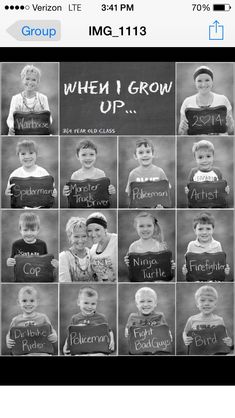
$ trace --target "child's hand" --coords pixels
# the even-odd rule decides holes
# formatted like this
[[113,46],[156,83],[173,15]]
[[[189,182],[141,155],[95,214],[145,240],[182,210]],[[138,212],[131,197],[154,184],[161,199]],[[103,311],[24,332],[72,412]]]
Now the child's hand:
[[58,269],[59,265],[59,264],[58,260],[54,259],[51,260],[51,265],[56,269]]
[[9,185],[10,186],[6,188],[5,191],[5,195],[8,196],[12,196],[13,194],[11,188],[12,190],[12,187],[16,184],[13,183]]
[[164,207],[160,204],[159,204],[155,207],[159,208],[163,208]]
[[15,340],[14,340],[10,338],[9,333],[6,335],[6,344],[8,349],[11,349],[15,344]]
[[174,270],[176,269],[176,264],[173,259],[172,261],[171,259],[171,269]]
[[69,197],[68,196],[70,195],[71,191],[69,186],[67,185],[66,184],[63,188],[63,196]]
[[189,191],[189,189],[186,185],[185,187],[185,194],[188,195]]
[[232,345],[232,338],[228,336],[228,337],[223,338],[224,343],[229,347],[233,346]]
[[115,186],[110,184],[108,187],[108,191],[110,195],[117,193],[116,192]]
[[53,190],[52,197],[55,198],[57,197],[57,191],[55,187]]
[[128,338],[129,335],[129,331],[127,327],[125,329],[125,338]]
[[228,184],[225,188],[225,191],[228,195],[230,192],[230,187]]
[[182,268],[182,272],[184,276],[186,276],[188,272],[188,270],[186,266],[186,264],[184,264]]
[[225,275],[229,275],[230,271],[230,268],[228,264],[226,264],[226,266],[224,270],[225,274]]
[[110,341],[109,346],[110,351],[114,351],[115,346],[114,341],[114,339],[113,332],[111,332],[109,333],[110,337]]
[[57,334],[55,330],[53,329],[51,334],[48,335],[47,339],[52,343],[56,343],[58,338],[57,339]]
[[9,128],[8,135],[15,135],[15,131],[14,128]]
[[129,267],[130,262],[129,261],[129,255],[127,254],[124,258],[124,260],[125,264]]
[[63,349],[63,353],[66,357],[66,355],[71,355],[71,353],[69,349],[68,350],[68,346],[67,339],[66,339]]
[[180,123],[179,128],[179,133],[180,135],[184,135],[187,134],[188,128],[188,122],[186,118],[183,118]]
[[6,263],[8,267],[15,266],[16,262],[15,258],[8,258]]
[[186,346],[190,345],[193,341],[193,337],[189,336],[185,336],[183,337],[184,343]]

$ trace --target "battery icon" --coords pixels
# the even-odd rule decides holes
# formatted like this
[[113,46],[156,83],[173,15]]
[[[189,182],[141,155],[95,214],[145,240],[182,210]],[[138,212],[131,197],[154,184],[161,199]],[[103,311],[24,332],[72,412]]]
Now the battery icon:
[[230,11],[231,9],[231,5],[229,4],[213,4],[213,11]]

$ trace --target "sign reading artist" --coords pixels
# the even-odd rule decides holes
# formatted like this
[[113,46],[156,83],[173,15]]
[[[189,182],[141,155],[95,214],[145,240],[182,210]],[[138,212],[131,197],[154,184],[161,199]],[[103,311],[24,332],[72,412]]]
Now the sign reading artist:
[[70,188],[70,194],[68,197],[68,208],[106,208],[110,207],[110,196],[108,190],[110,183],[110,179],[105,177],[98,179],[93,180],[91,179],[78,181],[76,180],[72,180],[66,183]]
[[225,133],[227,130],[226,122],[227,110],[226,106],[222,105],[221,106],[202,108],[188,108],[185,112],[186,117],[188,121],[188,135],[197,135],[212,134],[216,134]]
[[13,113],[15,135],[50,135],[50,111],[22,112],[17,111]]
[[172,353],[172,342],[168,325],[162,325],[153,327],[148,325],[144,326],[136,327],[137,326],[130,327],[129,334],[129,350],[131,354],[135,355],[152,354],[156,354],[160,352],[166,353],[168,354]]
[[48,340],[48,336],[51,332],[51,328],[49,324],[48,325],[34,326],[33,325],[26,327],[12,327],[10,330],[10,338],[14,340],[16,344],[12,347],[11,351],[13,355],[21,355],[35,353],[43,353],[54,354],[53,344]]
[[207,355],[220,354],[222,353],[227,354],[230,352],[230,348],[224,343],[223,338],[227,337],[227,333],[225,328],[222,324],[214,327],[210,327],[200,330],[191,330],[188,332],[188,336],[193,336],[193,341],[189,347],[189,355]]
[[129,280],[133,282],[146,282],[165,281],[169,281],[173,278],[171,266],[172,255],[172,251],[162,251],[157,253],[151,252],[141,253],[132,253],[128,254],[129,258]]
[[224,252],[212,253],[203,253],[199,254],[190,252],[186,254],[186,267],[188,271],[186,276],[186,280],[191,282],[198,281],[224,281],[225,279],[226,255]]
[[110,353],[109,344],[110,343],[109,328],[107,324],[101,324],[99,325],[75,326],[73,325],[69,326],[68,347],[72,355],[78,354],[99,353],[103,353],[108,354]]
[[53,267],[51,262],[54,256],[50,254],[39,256],[35,255],[25,256],[19,255],[15,256],[16,261],[15,268],[15,282],[51,282],[54,280],[53,271]]
[[54,180],[52,176],[48,175],[49,176],[37,177],[29,177],[25,178],[13,177],[10,180],[10,184],[14,184],[11,189],[13,194],[11,197],[11,208],[20,208],[29,207],[33,208],[38,207],[49,208],[53,206],[54,200],[52,195],[54,188]]
[[130,208],[154,208],[160,205],[163,207],[171,207],[171,202],[169,184],[168,180],[161,180],[159,181],[133,182],[130,183]]
[[209,182],[210,181],[202,182],[190,182],[187,186],[189,190],[188,195],[188,204],[190,208],[223,208],[228,206],[226,200],[227,194],[225,190],[227,183],[224,179],[219,181]]

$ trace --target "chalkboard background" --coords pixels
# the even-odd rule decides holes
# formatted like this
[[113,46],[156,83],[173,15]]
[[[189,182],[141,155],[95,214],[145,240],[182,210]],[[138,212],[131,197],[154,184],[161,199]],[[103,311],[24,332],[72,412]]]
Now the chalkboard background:
[[[60,126],[61,134],[66,134],[71,135],[75,134],[96,135],[108,134],[151,135],[169,135],[174,134],[175,130],[174,118],[175,110],[174,90],[175,84],[174,63],[148,62],[72,62],[62,63],[60,67],[60,77],[61,119]],[[84,94],[86,93],[78,94],[76,88],[73,94],[64,95],[64,86],[79,81],[84,85],[86,81],[90,82],[95,80],[104,84],[109,80],[109,94]],[[136,81],[133,87],[139,87],[141,81],[146,82],[150,85],[155,82],[169,85],[172,81],[172,86],[170,92],[162,95],[157,90],[157,93],[152,93],[147,90],[148,94],[143,93],[129,94],[128,87],[132,81]],[[125,106],[117,109],[116,113],[113,114],[111,109],[107,114],[100,111],[100,103],[104,100],[106,109],[106,103],[108,100],[112,102],[117,100],[125,102]],[[117,93],[116,80],[121,81],[121,89],[120,94]]]
[[[2,214],[2,282],[9,282],[13,281],[14,275],[14,267],[7,267],[6,261],[11,255],[12,243],[17,240],[21,239],[21,235],[19,231],[19,217],[21,213],[25,213],[25,210],[11,210],[7,211],[3,211]],[[58,260],[58,212],[55,210],[44,210],[40,209],[40,211],[27,210],[27,212],[32,212],[38,215],[40,219],[40,230],[38,236],[38,238],[46,242],[47,246],[48,253],[53,254],[54,258]]]
[[[117,138],[109,136],[105,137],[92,137],[91,140],[96,146],[98,151],[96,161],[94,165],[95,167],[103,170],[108,178],[110,178],[110,184],[114,185],[116,189],[116,194],[110,196],[111,198],[111,207],[117,207]],[[77,158],[76,151],[77,144],[84,139],[89,139],[88,137],[84,138],[80,137],[60,137],[60,181],[61,189],[60,208],[68,208],[68,202],[67,197],[64,197],[62,193],[65,183],[71,179],[71,174],[81,168],[81,164]]]
[[[61,210],[60,215],[60,252],[66,249],[68,249],[69,245],[65,228],[68,221],[71,217],[78,217],[85,218],[85,219],[91,214],[96,212],[103,213],[107,220],[108,226],[107,230],[111,233],[115,233],[117,232],[116,223],[116,211],[114,210],[103,210],[103,211],[83,209],[70,209],[66,210]],[[93,245],[90,238],[88,238],[87,246],[90,248]]]
[[[141,210],[123,210],[119,211],[118,218],[118,226],[119,230],[118,241],[119,246],[118,257],[119,281],[124,282],[128,281],[128,268],[124,262],[124,257],[127,253],[131,243],[139,239],[139,237],[134,226],[134,220],[135,216],[141,212]],[[175,261],[175,215],[174,211],[170,210],[149,210],[147,211],[156,217],[163,233],[164,239],[166,242],[169,250],[172,251],[172,256]]]
[[[135,168],[139,166],[138,161],[134,157],[136,140],[141,138],[139,136],[135,137],[124,137],[119,138],[119,208],[125,208],[129,206],[129,200],[125,191],[128,179],[129,173]],[[155,150],[155,157],[153,160],[153,164],[163,169],[172,187],[170,191],[172,206],[173,208],[175,205],[175,137],[169,137],[151,137]]]
[[185,278],[182,273],[182,267],[184,263],[184,254],[186,253],[187,247],[189,242],[196,239],[193,227],[193,218],[200,213],[205,212],[209,212],[214,216],[215,220],[215,226],[213,236],[214,239],[220,242],[223,250],[226,254],[226,260],[230,267],[230,274],[224,279],[227,281],[233,281],[233,210],[198,210],[188,209],[190,210],[178,211],[177,216],[177,269],[178,267],[177,275],[178,281],[185,281]]
[[192,152],[192,148],[194,143],[204,139],[209,140],[214,146],[215,150],[213,166],[219,168],[222,173],[223,177],[227,182],[230,188],[230,192],[227,196],[228,207],[233,207],[234,182],[233,177],[234,166],[233,161],[233,138],[212,136],[196,136],[192,137],[186,136],[184,137],[177,137],[177,207],[182,208],[187,207],[187,196],[185,193],[184,189],[187,184],[187,180],[191,169],[197,166]]
[[[32,140],[35,142],[38,148],[38,153],[36,161],[36,164],[42,167],[48,171],[49,175],[52,175],[55,181],[55,186],[59,195],[58,184],[58,137],[34,137],[27,136],[27,139]],[[5,195],[5,191],[7,184],[8,179],[13,170],[21,166],[19,158],[16,154],[16,149],[17,143],[22,141],[25,137],[20,136],[2,137],[2,145],[1,149],[2,155],[2,200],[2,208],[10,208],[10,197]],[[58,207],[58,196],[54,201],[53,207]]]
[[2,84],[2,103],[1,107],[2,111],[1,124],[1,131],[2,135],[7,135],[9,129],[6,123],[9,111],[12,96],[17,94],[23,91],[23,87],[20,74],[23,68],[27,65],[34,65],[41,70],[41,77],[38,89],[39,92],[47,96],[50,110],[53,121],[51,128],[51,134],[54,135],[58,134],[58,63],[28,62],[23,62],[21,63],[17,62],[9,63],[2,63],[2,78],[1,76]]
[[[14,317],[22,313],[22,312],[18,304],[18,293],[21,288],[25,285],[21,283],[22,284],[3,284],[2,287],[2,355],[10,355],[10,350],[6,346],[6,335],[9,329],[10,324],[13,318]],[[35,288],[38,293],[39,297],[39,304],[36,311],[47,315],[53,327],[56,331],[58,336],[58,294],[57,285],[49,284],[37,284],[32,286]],[[55,356],[58,351],[58,343],[53,344],[55,351]]]
[[186,97],[193,95],[197,93],[194,82],[193,77],[194,72],[198,67],[203,65],[207,66],[212,70],[214,75],[212,91],[218,94],[221,94],[226,96],[230,102],[233,108],[233,86],[233,63],[227,63],[197,62],[192,63],[176,63],[177,81],[177,127],[179,126],[180,118],[180,109],[183,102]]
[[124,334],[126,324],[130,313],[134,312],[138,312],[135,302],[135,294],[139,288],[144,287],[149,287],[154,290],[157,294],[157,304],[156,311],[163,313],[166,319],[168,325],[171,331],[173,338],[173,346],[174,348],[175,328],[175,285],[170,283],[166,284],[150,284],[139,285],[131,284],[120,284],[119,288],[119,353],[121,355],[128,355],[128,347],[127,340]]
[[[60,287],[60,349],[62,355],[62,351],[67,335],[67,328],[70,324],[71,319],[73,315],[77,314],[80,310],[77,304],[78,294],[81,287],[84,287],[84,285],[74,284],[67,285],[61,284]],[[99,296],[98,301],[97,308],[97,312],[105,315],[110,327],[114,333],[115,345],[115,352],[117,347],[116,326],[116,286],[111,284],[93,284],[92,282],[91,287],[97,290]]]
[[[177,355],[187,355],[187,349],[183,341],[182,334],[187,321],[190,316],[195,315],[200,313],[195,303],[195,294],[196,290],[204,284],[188,283],[178,283],[177,286],[177,291],[176,318],[177,340]],[[217,283],[208,283],[211,285],[217,290],[218,294],[218,300],[216,310],[213,312],[216,314],[223,317],[226,328],[230,337],[233,338],[233,326],[234,322],[233,307],[233,283],[225,283],[221,284]]]

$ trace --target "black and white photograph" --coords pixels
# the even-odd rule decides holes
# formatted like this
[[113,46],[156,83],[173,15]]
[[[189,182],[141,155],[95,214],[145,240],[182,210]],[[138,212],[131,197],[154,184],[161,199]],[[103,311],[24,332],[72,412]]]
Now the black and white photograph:
[[58,111],[59,87],[58,72],[59,68],[58,63],[52,62],[39,62],[35,63],[17,62],[6,62],[2,63],[1,80],[2,89],[1,93],[2,97],[1,104],[1,131],[2,135],[58,135]]

